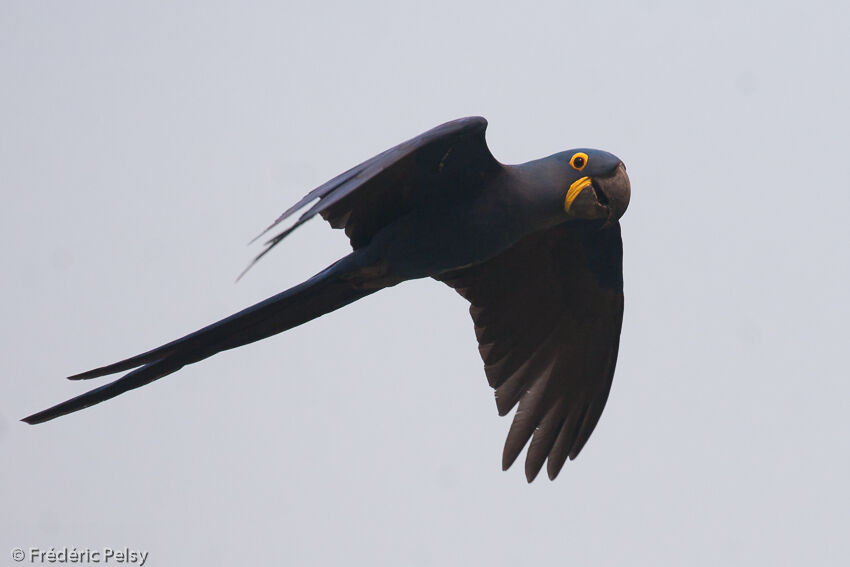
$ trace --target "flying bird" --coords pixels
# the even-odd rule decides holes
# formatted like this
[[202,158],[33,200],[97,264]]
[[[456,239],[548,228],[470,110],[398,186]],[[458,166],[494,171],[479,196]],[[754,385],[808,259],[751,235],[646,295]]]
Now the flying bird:
[[586,148],[570,150],[518,165],[505,165],[494,159],[485,142],[486,119],[469,117],[445,123],[361,163],[311,191],[272,223],[263,235],[306,208],[293,224],[269,240],[255,262],[294,230],[318,214],[349,237],[353,251],[306,281],[191,334],[130,358],[69,377],[78,381],[130,370],[119,379],[23,419],[32,425],[92,406],[214,355],[291,329],[387,287],[412,279],[431,277],[450,286],[468,300],[487,380],[495,392],[498,413],[505,415],[518,405],[503,451],[503,469],[510,467],[530,440],[524,469],[530,483],[546,463],[549,478],[554,480],[568,458],[574,459],[588,440],[606,404],[616,364],[623,311],[622,247],[620,223],[630,198],[630,184],[623,161],[608,152]]

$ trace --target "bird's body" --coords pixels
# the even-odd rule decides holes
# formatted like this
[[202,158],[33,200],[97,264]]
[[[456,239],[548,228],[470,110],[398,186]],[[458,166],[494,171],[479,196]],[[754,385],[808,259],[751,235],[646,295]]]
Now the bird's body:
[[523,197],[514,183],[517,173],[507,168],[490,181],[485,195],[478,191],[426,204],[397,219],[376,233],[367,246],[354,252],[359,261],[382,266],[390,280],[396,283],[412,279],[436,276],[444,272],[474,264],[493,257],[517,242],[525,235],[546,226],[548,218],[534,218],[529,207],[523,207]]
[[478,117],[449,122],[364,162],[314,190],[272,224],[271,228],[315,199],[319,199],[293,226],[271,239],[261,257],[298,226],[318,214],[348,234],[354,251],[303,283],[185,337],[126,360],[71,377],[80,380],[133,369],[123,378],[24,419],[30,423],[39,423],[89,406],[177,371],[183,366],[286,330],[334,310],[381,289],[411,279],[430,277],[446,282],[469,300],[488,380],[496,390],[498,410],[503,414],[520,402],[506,445],[503,463],[506,469],[533,435],[525,467],[531,481],[549,456],[549,476],[554,479],[567,457],[574,457],[587,439],[604,407],[614,370],[622,312],[621,248],[618,219],[628,205],[629,187],[623,164],[613,155],[596,150],[572,150],[521,165],[502,165],[491,156],[484,141],[485,121]]

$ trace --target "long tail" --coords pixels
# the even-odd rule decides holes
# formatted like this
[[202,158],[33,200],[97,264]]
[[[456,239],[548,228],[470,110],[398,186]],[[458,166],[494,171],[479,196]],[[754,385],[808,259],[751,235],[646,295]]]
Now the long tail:
[[23,419],[26,423],[37,424],[83,409],[144,385],[175,372],[184,366],[207,358],[219,352],[245,345],[295,327],[351,303],[380,289],[372,286],[365,289],[355,283],[358,269],[354,252],[308,280],[283,292],[179,339],[125,360],[68,377],[73,380],[89,379],[136,368],[119,379]]

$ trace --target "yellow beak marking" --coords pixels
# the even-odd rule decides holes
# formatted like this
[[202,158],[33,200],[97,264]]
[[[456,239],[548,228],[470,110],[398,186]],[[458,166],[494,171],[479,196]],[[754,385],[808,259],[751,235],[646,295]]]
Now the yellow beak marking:
[[592,184],[591,177],[585,176],[572,183],[568,191],[566,196],[564,208],[566,212],[569,212],[572,204],[581,192],[584,189]]

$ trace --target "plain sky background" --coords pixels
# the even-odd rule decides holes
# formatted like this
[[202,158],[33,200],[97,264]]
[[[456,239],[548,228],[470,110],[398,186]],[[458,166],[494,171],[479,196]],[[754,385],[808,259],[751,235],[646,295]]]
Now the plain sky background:
[[[850,9],[847,2],[443,2],[23,2],[1,1],[0,6],[0,297],[0,553],[7,564],[12,547],[130,547],[151,552],[147,565],[846,565],[850,554],[850,389],[847,370],[850,176]],[[510,418],[498,418],[464,300],[436,281],[408,282],[272,339],[221,355],[86,411],[35,427],[18,419],[108,380],[73,384],[62,377],[159,345],[295,284],[347,252],[347,239],[318,219],[307,224],[234,286],[234,278],[258,250],[245,243],[304,193],[348,167],[444,121],[475,113],[489,118],[488,143],[498,159],[514,164],[582,145],[610,150],[627,162],[633,198],[624,220],[626,309],[618,368],[607,409],[583,453],[552,484],[544,476],[527,486],[520,465],[503,474],[499,461]]]

